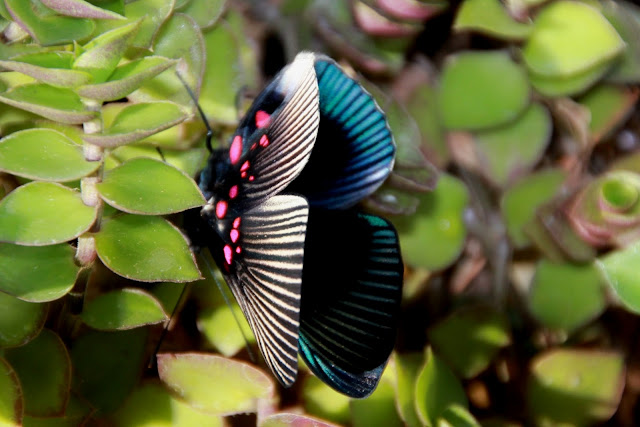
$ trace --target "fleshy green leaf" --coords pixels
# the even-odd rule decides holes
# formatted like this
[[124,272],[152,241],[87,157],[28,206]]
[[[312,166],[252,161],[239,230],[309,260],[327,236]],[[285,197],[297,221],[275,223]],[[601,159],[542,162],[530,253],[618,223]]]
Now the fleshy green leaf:
[[148,334],[146,328],[137,328],[132,330],[111,332],[90,331],[75,340],[71,349],[71,357],[74,370],[74,389],[99,411],[105,413],[110,413],[120,406],[138,382],[142,373],[148,362],[148,357],[145,353],[145,346]]
[[186,6],[180,8],[179,11],[192,17],[196,21],[200,28],[208,28],[214,25],[226,9],[227,0],[192,0],[185,5]]
[[13,369],[5,359],[0,358],[0,420],[8,426],[22,425],[23,412],[24,408],[23,395],[18,377]]
[[220,417],[199,412],[179,399],[174,398],[161,384],[149,383],[141,386],[131,393],[124,404],[113,417],[117,425],[124,426],[153,426],[157,427],[190,426],[222,427],[226,425]]
[[6,358],[17,373],[24,394],[25,414],[42,417],[58,416],[64,413],[69,396],[71,377],[71,365],[68,352],[60,337],[48,329],[43,329],[37,337],[23,346],[7,350]]
[[501,38],[509,40],[521,40],[527,37],[531,33],[532,26],[518,21],[512,18],[499,0],[465,0],[462,4],[458,11],[453,28],[458,31],[463,30],[469,30],[485,34],[495,38]]
[[417,413],[423,425],[430,426],[436,426],[438,419],[448,407],[455,404],[460,405],[466,408],[468,404],[466,396],[462,387],[459,381],[442,360],[434,354],[430,348],[426,351],[426,361],[424,367],[422,368],[416,381],[416,389],[415,402]]
[[[0,291],[12,295],[25,301],[36,302],[43,302],[57,299],[69,292],[72,288],[79,270],[74,261],[74,249],[69,245],[65,244],[35,247],[31,246],[20,246],[7,243],[0,243]],[[35,264],[38,268],[32,268]]]
[[612,71],[607,75],[606,80],[619,83],[636,83],[640,81],[640,44],[637,42],[640,31],[640,8],[635,4],[624,1],[606,0],[599,3],[602,7],[602,13],[612,25],[624,41],[626,45],[621,58],[614,66]]
[[264,419],[259,425],[259,427],[337,427],[337,426],[326,421],[304,415],[292,413],[276,413],[278,414],[271,415]]
[[607,282],[620,300],[627,309],[635,313],[640,313],[640,277],[637,273],[637,266],[640,265],[640,240],[625,248],[611,252],[601,258],[597,261],[597,265],[602,272]]
[[569,349],[557,349],[541,354],[532,361],[530,380],[527,389],[527,397],[530,413],[537,425],[589,425],[606,420],[611,417],[618,407],[624,386],[624,360],[621,354],[610,352]]
[[442,174],[434,191],[419,196],[420,203],[415,214],[410,217],[396,217],[392,219],[398,231],[404,259],[407,264],[426,268],[430,270],[439,270],[452,263],[457,257],[462,249],[466,236],[466,230],[462,216],[468,201],[467,190],[459,180],[450,175]]
[[0,170],[16,175],[32,179],[63,182],[76,180],[88,175],[100,166],[100,162],[89,162],[84,159],[82,148],[75,144],[64,135],[54,130],[46,129],[28,129],[11,134],[0,141]]
[[86,1],[82,0],[41,0],[43,4],[53,10],[54,10],[62,15],[76,17],[94,19],[123,19],[122,15],[113,12],[107,9],[97,7]]
[[601,277],[593,264],[578,265],[574,264],[556,264],[542,259],[537,267],[530,294],[530,308],[534,316],[548,328],[563,329],[570,332],[598,316],[604,309],[606,305],[606,300]]
[[381,379],[380,382],[372,394],[365,399],[353,399],[350,401],[352,424],[355,427],[366,427],[375,425],[394,426],[402,426],[403,423],[398,414],[395,405],[395,392],[391,378],[391,366],[387,366]]
[[95,113],[86,109],[80,98],[76,93],[69,89],[53,87],[46,84],[25,84],[14,88],[0,94],[0,102],[37,114],[51,120],[67,124],[80,124],[95,118]]
[[142,326],[165,322],[168,318],[159,302],[151,294],[139,289],[126,288],[112,291],[99,296],[87,304],[81,316],[84,322],[92,328],[100,330],[123,330],[135,328]]
[[513,120],[521,114],[529,104],[529,86],[524,70],[513,62],[506,52],[464,52],[449,57],[442,72],[439,102],[442,119],[445,126],[451,129],[471,129],[475,130],[503,125]]
[[506,186],[518,177],[528,173],[532,169],[542,156],[551,139],[552,127],[551,118],[547,110],[541,104],[533,103],[517,120],[501,128],[475,133],[476,147],[481,165],[481,170],[491,180],[501,186]]
[[177,104],[170,102],[154,102],[152,103],[138,103],[127,106],[119,113],[109,127],[101,134],[87,134],[82,138],[87,142],[104,147],[114,147],[134,142],[180,123],[188,117],[188,114]]
[[66,44],[86,38],[91,34],[95,27],[93,21],[86,19],[81,19],[64,16],[55,15],[51,10],[45,7],[36,0],[5,0],[5,4],[13,19],[38,42],[41,46],[57,45]]
[[95,220],[96,216],[96,210],[84,204],[79,193],[62,185],[48,182],[32,182],[16,189],[0,201],[0,241],[33,246],[51,245],[68,241],[77,237],[89,229]]
[[256,412],[260,406],[272,404],[274,398],[274,384],[272,379],[265,373],[245,363],[211,355],[193,353],[175,354],[158,354],[158,370],[160,378],[175,394],[196,409],[210,414],[227,415],[249,412]]
[[179,212],[195,207],[204,205],[205,200],[194,181],[183,172],[163,162],[147,158],[138,158],[129,161],[110,171],[98,186],[98,190],[105,201],[116,208],[125,212],[141,214],[162,215]]
[[503,197],[501,205],[503,216],[504,216],[509,236],[516,247],[521,248],[529,244],[529,239],[522,228],[533,220],[537,207],[550,200],[560,189],[565,178],[565,173],[558,169],[551,169],[538,172],[525,177],[506,191]]
[[0,348],[22,346],[37,336],[42,329],[48,312],[46,304],[39,304],[26,302],[13,297],[4,293],[0,292],[0,334]]
[[579,99],[579,102],[589,110],[591,118],[589,129],[592,141],[597,142],[611,131],[621,125],[626,119],[634,107],[638,98],[638,93],[625,87],[601,84],[595,87]]
[[606,62],[594,66],[584,71],[568,76],[550,76],[530,75],[529,81],[537,92],[549,97],[571,96],[579,94],[585,91],[602,77],[607,72],[610,67],[610,63]]
[[185,282],[201,279],[198,269],[185,237],[172,225],[161,217],[123,214],[104,221],[101,231],[95,235],[97,253],[104,264],[110,269],[120,275],[137,281],[152,282],[156,281]]
[[131,41],[137,32],[140,22],[131,23],[101,34],[92,40],[83,47],[83,51],[75,60],[73,66],[74,69],[86,72],[93,76],[93,83],[103,83],[113,72],[123,56]]
[[487,368],[498,351],[509,344],[511,340],[508,319],[500,313],[490,308],[481,306],[475,307],[468,306],[452,313],[450,316],[436,324],[429,332],[430,341],[442,359],[448,363],[465,378],[470,378],[474,377]]
[[569,76],[580,73],[609,61],[621,53],[624,48],[624,43],[615,30],[598,10],[582,2],[568,1],[558,1],[545,6],[534,21],[534,29],[523,49],[523,59],[529,70],[536,75],[545,76]]
[[394,358],[396,369],[396,406],[401,417],[408,427],[417,427],[421,426],[421,422],[417,415],[415,404],[415,381],[418,375],[419,370],[424,364],[424,353],[412,353],[410,354],[395,354]]
[[6,69],[23,73],[49,85],[66,88],[76,87],[88,83],[92,80],[92,76],[84,72],[71,69],[71,64],[75,55],[71,52],[66,52],[56,51],[54,52],[42,52],[26,54],[12,57],[11,60],[0,61],[0,66]]
[[77,93],[84,97],[101,101],[113,101],[125,97],[137,89],[144,83],[158,74],[175,64],[175,62],[166,58],[155,56],[149,56],[132,61],[117,67],[106,82],[97,84],[90,84],[77,88]]
[[[239,306],[233,305],[231,308],[225,305],[222,305],[214,308],[209,308],[202,310],[198,313],[197,324],[199,330],[207,340],[218,352],[227,357],[232,357],[246,346],[245,336],[251,342],[255,341],[254,336]],[[236,318],[241,323],[243,330],[239,330]]]
[[332,389],[315,376],[309,376],[304,383],[303,394],[306,411],[323,419],[326,419],[343,425],[350,422],[350,410],[349,405],[350,399],[344,395]]

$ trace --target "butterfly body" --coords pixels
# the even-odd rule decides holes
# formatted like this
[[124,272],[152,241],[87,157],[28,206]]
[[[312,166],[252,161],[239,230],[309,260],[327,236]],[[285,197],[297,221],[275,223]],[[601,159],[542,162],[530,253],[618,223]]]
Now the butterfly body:
[[350,396],[363,397],[371,393],[376,386],[393,346],[402,285],[402,266],[397,237],[392,225],[382,218],[361,213],[352,207],[382,184],[393,165],[395,147],[385,116],[370,95],[328,58],[303,52],[272,81],[257,98],[234,134],[228,147],[213,151],[200,177],[199,185],[207,200],[189,234],[196,243],[207,245],[249,323],[265,361],[281,384],[291,386],[297,375],[297,358],[299,352],[315,374],[329,385]]

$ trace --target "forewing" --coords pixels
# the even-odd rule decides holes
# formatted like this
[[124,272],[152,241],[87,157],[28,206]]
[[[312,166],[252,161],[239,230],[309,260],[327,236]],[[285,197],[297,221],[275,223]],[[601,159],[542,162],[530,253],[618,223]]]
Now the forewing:
[[377,216],[344,212],[324,212],[311,209],[304,263],[299,348],[306,363],[315,374],[333,388],[352,397],[365,397],[375,389],[394,345],[397,319],[401,301],[403,274],[403,267],[396,231],[389,222]]
[[[230,240],[219,250],[217,262],[223,265],[222,272],[252,329],[263,357],[278,380],[285,386],[290,386],[297,376],[297,344],[299,328],[300,299],[305,235],[308,216],[308,205],[303,198],[289,195],[275,196],[242,215],[239,221],[235,221],[229,233]],[[232,231],[237,230],[237,236]]]
[[201,176],[201,188],[209,201],[212,196],[211,205],[222,201],[228,204],[230,209],[239,212],[250,209],[282,191],[301,171],[307,163],[317,136],[319,121],[319,99],[313,54],[303,52],[297,56],[293,62],[282,70],[257,98],[236,131],[229,148],[213,154]]
[[342,69],[331,59],[321,56],[316,58],[315,65],[319,91],[320,126],[317,139],[308,165],[299,177],[292,183],[290,190],[304,195],[312,207],[336,208],[343,209],[354,205],[379,187],[393,168],[395,149],[395,144],[385,115],[373,98],[358,82],[346,75]]

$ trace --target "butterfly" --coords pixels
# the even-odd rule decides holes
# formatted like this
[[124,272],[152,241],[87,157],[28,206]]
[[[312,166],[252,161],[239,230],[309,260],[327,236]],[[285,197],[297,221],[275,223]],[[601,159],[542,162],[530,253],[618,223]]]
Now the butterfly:
[[394,164],[395,144],[385,116],[370,94],[351,78],[329,57],[303,51],[274,78],[255,100],[235,131],[228,147],[213,150],[199,178],[199,185],[207,201],[206,205],[186,219],[187,231],[194,245],[208,247],[256,337],[257,344],[268,367],[283,386],[291,386],[296,379],[299,353],[313,373],[334,389],[353,397],[366,397],[376,388],[394,344],[396,324],[401,300],[403,267],[396,230],[386,219],[359,211],[355,205],[377,189],[388,176]]

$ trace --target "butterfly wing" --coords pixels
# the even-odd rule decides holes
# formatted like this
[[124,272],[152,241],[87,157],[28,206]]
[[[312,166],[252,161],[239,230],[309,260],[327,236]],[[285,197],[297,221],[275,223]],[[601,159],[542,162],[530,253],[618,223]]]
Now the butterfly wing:
[[343,209],[354,205],[373,192],[380,186],[393,168],[395,149],[395,144],[385,115],[373,98],[361,85],[351,78],[331,59],[323,56],[317,56],[314,65],[318,82],[319,94],[320,126],[311,159],[302,173],[290,186],[290,190],[304,195],[312,207],[321,207],[331,209]]
[[402,290],[403,268],[396,231],[389,222],[377,216],[343,211],[334,212],[311,209],[305,251],[301,310],[299,347],[302,357],[313,372],[326,383],[337,390],[352,397],[365,397],[375,389],[394,345],[397,316],[399,312]]
[[308,206],[305,200],[297,196],[288,195],[273,197],[233,220],[229,234],[224,240],[222,248],[210,247],[214,257],[251,327],[265,361],[276,377],[284,386],[291,386],[297,374],[297,345],[299,324],[300,298],[305,235],[308,213]]
[[310,53],[300,53],[293,62],[282,70],[257,98],[234,134],[230,147],[213,153],[201,175],[200,186],[212,209],[220,207],[220,213],[228,209],[239,213],[256,206],[282,190],[297,176],[307,163],[315,141],[319,124],[318,89],[314,66],[314,56]]

